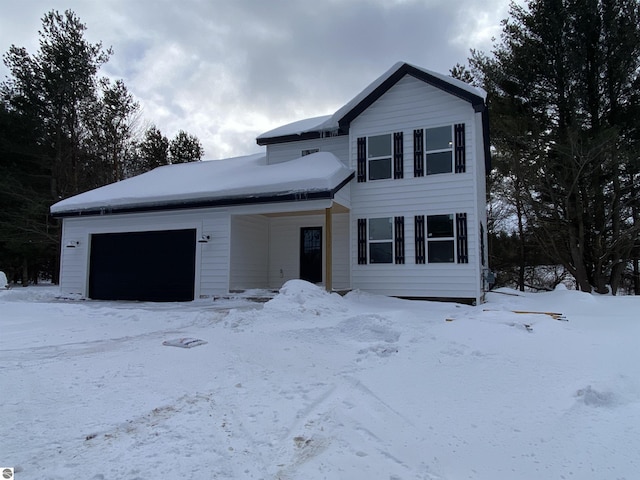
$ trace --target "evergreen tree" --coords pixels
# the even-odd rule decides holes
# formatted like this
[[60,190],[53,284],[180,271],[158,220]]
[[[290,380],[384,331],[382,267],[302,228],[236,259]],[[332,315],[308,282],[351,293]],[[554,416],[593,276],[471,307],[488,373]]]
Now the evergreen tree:
[[55,279],[57,272],[55,260],[58,254],[58,229],[47,214],[50,203],[50,170],[47,164],[42,161],[42,147],[34,136],[37,126],[33,118],[27,115],[20,114],[7,108],[6,102],[0,102],[0,270],[5,271],[11,281],[21,281],[24,286],[42,276]]
[[615,293],[638,236],[638,197],[633,190],[638,178],[638,139],[640,128],[638,88],[640,80],[640,8],[638,0],[529,0],[525,6],[512,4],[509,19],[504,22],[502,38],[490,57],[475,53],[471,60],[472,70],[478,73],[490,95],[492,134],[499,156],[505,160],[505,173],[515,179],[514,190],[526,201],[524,207],[527,219],[540,244],[575,277],[581,290],[605,292],[609,283]]
[[81,184],[83,160],[82,144],[88,133],[83,121],[83,112],[92,106],[96,99],[97,72],[101,65],[108,61],[111,51],[102,49],[102,44],[90,44],[84,37],[86,27],[72,11],[68,10],[63,14],[53,10],[43,16],[39,52],[32,56],[23,48],[12,46],[4,58],[12,77],[3,87],[16,111],[27,113],[40,120],[39,141],[46,147],[45,156],[51,168],[51,197],[54,201],[73,195],[87,188]]
[[121,79],[111,83],[106,80],[101,80],[101,97],[88,112],[86,121],[90,131],[86,148],[91,152],[91,160],[86,169],[88,174],[87,182],[93,188],[124,179],[131,168],[129,164],[132,160],[134,153],[136,130],[139,119],[140,107]]
[[176,136],[171,141],[169,146],[170,156],[170,160],[172,164],[200,161],[204,153],[203,148],[198,138],[182,130],[180,130]]
[[128,177],[137,175],[153,169],[157,167],[169,164],[169,141],[155,125],[151,125],[146,131],[142,140],[135,146],[135,152],[128,168],[127,175]]

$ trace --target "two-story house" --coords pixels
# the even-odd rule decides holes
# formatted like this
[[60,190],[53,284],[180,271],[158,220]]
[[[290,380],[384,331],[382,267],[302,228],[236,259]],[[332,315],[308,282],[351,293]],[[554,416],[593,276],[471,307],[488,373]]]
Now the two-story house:
[[447,76],[399,62],[334,114],[295,122],[260,135],[257,144],[267,147],[265,153],[231,159],[164,166],[147,173],[66,199],[50,207],[53,215],[62,218],[61,291],[97,299],[126,299],[172,301],[214,297],[248,289],[278,289],[286,280],[301,278],[333,290],[357,289],[386,295],[481,302],[487,286],[485,279],[487,269],[485,176],[490,167],[486,93]]

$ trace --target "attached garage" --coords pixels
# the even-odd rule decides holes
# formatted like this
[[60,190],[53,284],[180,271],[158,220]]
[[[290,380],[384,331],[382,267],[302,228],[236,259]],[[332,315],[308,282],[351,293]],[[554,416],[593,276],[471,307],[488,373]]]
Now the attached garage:
[[166,301],[189,301],[194,300],[196,248],[196,229],[191,229],[175,230],[92,234],[91,239],[89,266],[89,297],[93,299],[110,300]]
[[[228,294],[231,289],[277,288],[288,279],[303,276],[317,282],[325,281],[329,271],[339,287],[348,288],[349,242],[347,188],[355,174],[330,152],[317,152],[295,160],[268,166],[264,153],[231,159],[163,166],[149,172],[65,199],[51,207],[52,215],[62,219],[60,287],[64,294],[102,300],[168,301],[180,302],[204,299]],[[327,220],[335,217],[340,228],[334,242],[326,242]],[[315,228],[308,231],[302,257],[298,252],[301,244],[301,229]],[[300,270],[299,260],[314,271]],[[339,265],[326,266],[332,256]],[[340,205],[334,199],[340,192]],[[332,244],[341,246],[328,251]]]

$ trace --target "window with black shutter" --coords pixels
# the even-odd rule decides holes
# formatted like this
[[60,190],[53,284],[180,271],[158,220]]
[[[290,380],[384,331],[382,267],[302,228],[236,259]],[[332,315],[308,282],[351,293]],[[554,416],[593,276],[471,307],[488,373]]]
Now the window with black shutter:
[[426,251],[425,238],[425,219],[424,215],[420,215],[414,217],[415,229],[415,264],[425,264],[426,260],[425,249]]
[[465,124],[456,124],[454,127],[455,151],[455,173],[464,173],[466,170],[466,159],[465,136]]
[[358,219],[357,226],[357,234],[358,256],[358,264],[367,264],[367,219]]
[[399,216],[394,218],[394,230],[395,238],[394,236],[395,248],[395,264],[405,264],[405,249],[404,226],[404,216]]
[[361,137],[357,139],[357,182],[363,182],[388,179],[403,179],[404,172],[403,132],[397,132],[365,137]]

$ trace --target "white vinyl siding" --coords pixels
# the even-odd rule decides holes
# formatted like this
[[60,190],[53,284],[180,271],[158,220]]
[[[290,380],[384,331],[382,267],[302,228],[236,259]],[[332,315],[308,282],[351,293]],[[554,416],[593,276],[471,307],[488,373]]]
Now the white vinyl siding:
[[317,149],[321,152],[328,152],[333,154],[347,165],[349,161],[349,137],[346,135],[284,143],[269,145],[267,147],[267,164],[274,164],[293,160],[301,157],[303,151],[313,150]]
[[269,224],[268,218],[261,215],[232,215],[231,220],[231,237],[230,272],[229,290],[265,288],[268,284]]

